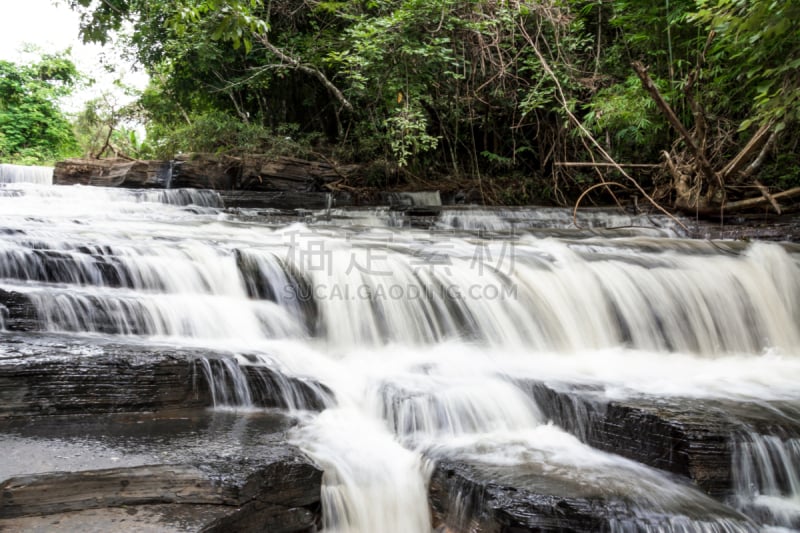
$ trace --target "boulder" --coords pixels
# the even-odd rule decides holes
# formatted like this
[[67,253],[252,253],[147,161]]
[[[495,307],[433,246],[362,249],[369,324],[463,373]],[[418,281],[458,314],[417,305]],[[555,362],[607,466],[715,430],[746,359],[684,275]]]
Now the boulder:
[[218,154],[194,153],[190,154],[181,154],[175,157],[172,173],[171,188],[190,188],[224,190],[233,189],[241,173],[241,163],[239,159],[230,156]]

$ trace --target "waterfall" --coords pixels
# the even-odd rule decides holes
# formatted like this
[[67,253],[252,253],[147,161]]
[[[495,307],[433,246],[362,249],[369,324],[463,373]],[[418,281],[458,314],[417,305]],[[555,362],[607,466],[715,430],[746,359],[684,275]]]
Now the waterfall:
[[767,524],[795,529],[800,528],[800,462],[800,437],[782,438],[776,435],[766,435],[750,432],[739,436],[735,443],[733,471],[736,491],[736,505],[748,513],[759,517]]
[[5,183],[29,183],[41,185],[51,185],[53,176],[53,168],[40,166],[28,166],[8,164],[0,164],[0,184]]
[[[438,519],[465,530],[477,514],[491,515],[487,494],[511,488],[610,503],[606,528],[614,531],[737,532],[769,527],[797,527],[799,449],[796,435],[763,429],[731,435],[733,489],[722,502],[668,473],[589,446],[578,419],[588,414],[582,403],[565,410],[573,423],[549,415],[530,384],[564,384],[591,391],[598,403],[642,397],[656,405],[673,398],[687,403],[723,400],[746,405],[800,401],[800,249],[790,244],[713,242],[684,239],[667,218],[580,211],[577,230],[569,211],[445,209],[430,231],[409,227],[388,210],[326,210],[322,220],[288,224],[225,210],[217,192],[188,190],[132,190],[11,184],[0,189],[0,317],[6,332],[56,333],[213,351],[216,355],[196,358],[196,381],[206,383],[215,408],[228,410],[283,409],[297,419],[287,437],[324,469],[322,526],[328,532],[429,531]],[[431,511],[430,494],[446,485],[453,489],[448,511]],[[454,464],[451,479],[436,466]],[[471,483],[489,476],[492,488]]]

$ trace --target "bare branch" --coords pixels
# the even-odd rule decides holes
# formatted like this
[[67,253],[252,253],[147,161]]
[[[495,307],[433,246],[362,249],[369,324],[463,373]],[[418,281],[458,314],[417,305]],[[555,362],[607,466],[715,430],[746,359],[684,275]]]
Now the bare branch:
[[353,107],[344,95],[320,70],[302,63],[298,60],[291,57],[268,41],[267,35],[262,35],[260,39],[263,45],[271,52],[290,67],[310,75],[314,77],[323,84],[326,88],[342,105],[346,109],[352,113]]
[[632,65],[640,79],[644,88],[650,95],[669,122],[678,132],[683,138],[692,153],[695,157],[699,165],[702,172],[709,181],[716,181],[722,188],[723,184],[722,177],[714,171],[702,150],[697,144],[691,135],[675,114],[670,105],[666,102],[648,74],[645,66],[640,61],[634,61]]

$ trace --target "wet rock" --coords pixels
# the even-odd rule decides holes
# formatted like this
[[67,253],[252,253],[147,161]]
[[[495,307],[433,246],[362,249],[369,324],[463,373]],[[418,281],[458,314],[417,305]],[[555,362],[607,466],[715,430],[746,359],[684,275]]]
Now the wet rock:
[[[125,522],[131,527],[164,525],[164,530],[187,531],[309,531],[319,519],[321,478],[322,472],[295,448],[285,442],[285,432],[294,421],[277,413],[255,413],[247,415],[201,411],[177,411],[168,413],[41,418],[0,422],[0,449],[8,456],[9,452],[24,446],[29,460],[6,464],[3,469],[6,479],[0,486],[0,528],[14,528],[22,523],[32,526],[46,522],[41,517],[50,515],[77,525],[72,530],[96,530],[104,524]],[[126,506],[137,518],[123,517],[108,508]],[[110,456],[119,463],[119,467],[95,469]],[[85,459],[76,462],[74,450],[80,450]],[[107,509],[106,513],[86,512],[91,509]],[[16,473],[28,469],[35,473],[24,475]]]
[[706,492],[717,497],[729,497],[733,491],[732,456],[736,435],[744,431],[749,431],[780,436],[784,438],[800,435],[800,407],[773,402],[739,402],[728,400],[635,397],[627,400],[609,400],[602,388],[529,382],[523,384],[549,419],[592,446],[690,479]]
[[39,329],[40,325],[40,320],[35,307],[28,297],[21,293],[17,292],[0,289],[0,326],[7,331],[31,331]]
[[408,209],[413,208],[442,208],[442,199],[439,191],[420,191],[418,192],[387,192],[382,195],[384,203],[389,205],[394,208],[404,208]]
[[126,175],[135,162],[130,160],[118,159],[70,159],[56,162],[53,174],[53,185],[71,185],[118,186],[124,182]]
[[231,487],[217,486],[199,469],[186,465],[154,465],[138,467],[78,472],[58,472],[16,477],[7,480],[0,485],[2,496],[0,500],[0,517],[50,514],[58,512],[149,503],[220,503],[236,501]]
[[[333,198],[331,193],[323,192],[293,191],[260,191],[239,190],[222,193],[223,204],[229,208],[246,208],[292,210],[302,209],[315,210],[324,209],[333,205]],[[290,212],[284,214],[298,216],[298,212]]]
[[[53,335],[38,337],[20,334],[6,338],[0,346],[0,418],[83,412],[113,412],[149,409],[168,409],[210,406],[214,404],[214,384],[209,381],[216,376],[204,372],[200,360],[212,368],[221,367],[221,361],[228,361],[227,368],[236,373],[255,405],[266,407],[295,407],[309,409],[320,409],[332,400],[326,396],[329,391],[317,383],[283,374],[266,366],[239,366],[230,354],[199,350],[118,343],[96,339]],[[217,387],[230,387],[229,377],[223,374]]]
[[247,366],[245,367],[254,405],[320,411],[334,403],[332,391],[323,385],[315,382],[293,377],[288,377],[261,366]]
[[191,153],[193,154],[179,154],[175,159],[172,172],[171,187],[176,188],[190,188],[224,190],[233,188],[241,172],[239,159],[221,154]]
[[132,188],[170,188],[173,170],[173,165],[172,161],[143,160],[139,160],[129,169],[121,186]]
[[30,248],[0,255],[0,277],[27,282],[32,281],[57,284],[62,283],[91,284],[115,287],[122,285],[122,279],[128,279],[124,268],[117,257],[100,255],[81,250],[67,252],[56,250]]
[[241,189],[254,190],[307,192],[314,191],[324,191],[326,185],[343,180],[357,169],[358,165],[335,165],[329,162],[313,161],[284,156],[277,156],[271,157],[255,155],[250,155],[243,158]]
[[528,532],[591,532],[614,531],[638,532],[659,531],[717,531],[756,532],[757,528],[744,517],[733,510],[709,500],[695,506],[690,497],[680,501],[670,501],[664,505],[649,505],[641,501],[633,488],[627,493],[587,484],[586,480],[555,474],[546,468],[538,471],[530,469],[531,465],[522,465],[510,467],[490,467],[458,461],[438,461],[430,482],[430,497],[435,523],[453,532],[517,533]]
[[288,297],[303,315],[303,323],[308,333],[314,336],[319,322],[319,309],[314,298],[313,288],[308,278],[289,262],[276,256],[274,261],[274,267],[283,274],[283,279],[277,283],[263,270],[264,266],[257,257],[237,249],[235,253],[237,267],[244,283],[249,298],[273,301],[279,303]]
[[159,349],[99,343],[93,346],[77,342],[45,341],[28,342],[18,338],[5,340],[0,361],[0,417],[5,417],[80,412],[98,412],[210,405],[207,387],[199,387],[191,353],[179,350]]
[[704,239],[720,239],[744,241],[760,240],[765,241],[800,242],[800,214],[795,212],[778,215],[773,213],[745,214],[731,216],[726,213],[724,218],[717,222],[706,220],[687,220],[693,238]]
[[147,533],[181,533],[201,531],[218,520],[236,513],[236,509],[228,506],[183,504],[179,505],[159,504],[142,505],[111,508],[93,509],[34,516],[29,516],[0,519],[0,530],[33,533],[50,533],[54,531],[63,531],[89,533],[128,532]]
[[272,533],[289,533],[299,531],[316,531],[315,525],[318,519],[315,513],[305,508],[287,508],[263,503],[258,501],[254,501],[243,506],[236,512],[217,519],[201,529],[205,533],[228,533],[232,531],[266,531]]

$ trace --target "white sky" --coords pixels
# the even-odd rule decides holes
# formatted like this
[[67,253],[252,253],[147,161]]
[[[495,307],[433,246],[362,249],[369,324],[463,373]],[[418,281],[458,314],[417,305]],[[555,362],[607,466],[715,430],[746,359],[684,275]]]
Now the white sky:
[[[124,84],[143,89],[147,83],[147,76],[142,72],[131,72],[130,65],[126,65],[119,57],[115,50],[94,45],[83,45],[79,37],[79,16],[63,4],[58,5],[52,0],[0,0],[0,58],[20,63],[34,60],[36,56],[22,54],[22,46],[27,43],[35,45],[45,52],[53,53],[72,47],[72,59],[80,72],[96,80],[95,84],[80,91],[69,99],[62,102],[62,107],[69,112],[79,111],[85,101],[97,96],[105,90],[114,91],[113,81],[120,76]],[[105,71],[100,61],[101,54],[107,56],[113,64],[120,65],[116,73],[110,74]],[[125,99],[119,91],[115,91],[119,99]]]

